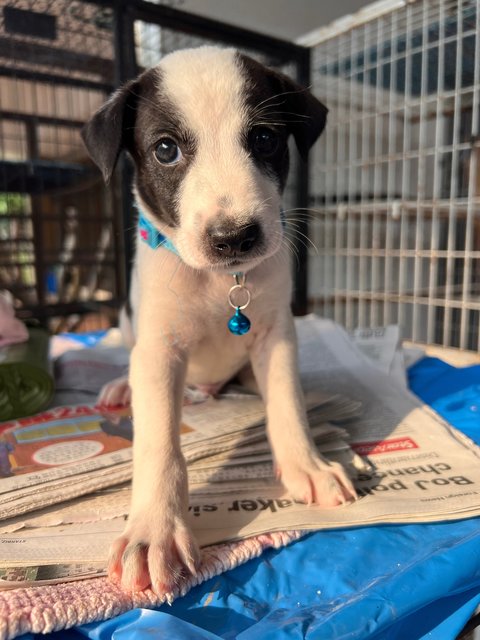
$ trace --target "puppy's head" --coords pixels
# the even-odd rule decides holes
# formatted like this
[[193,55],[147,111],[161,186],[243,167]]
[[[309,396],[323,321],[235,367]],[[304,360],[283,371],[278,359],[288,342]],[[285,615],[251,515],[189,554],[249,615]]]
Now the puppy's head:
[[327,109],[305,89],[286,77],[231,49],[203,47],[169,54],[157,65],[118,90],[84,127],[83,139],[90,154],[109,181],[122,148],[128,150],[135,164],[135,189],[139,205],[151,220],[174,244],[184,262],[195,268],[236,269],[246,271],[276,252],[282,243],[281,196],[287,177],[289,163],[287,141],[292,134],[303,159],[324,128]]

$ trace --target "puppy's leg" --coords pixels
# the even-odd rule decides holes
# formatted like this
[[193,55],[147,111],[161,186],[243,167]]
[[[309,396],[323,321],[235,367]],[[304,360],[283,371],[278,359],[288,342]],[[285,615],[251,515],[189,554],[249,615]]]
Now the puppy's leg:
[[[97,402],[99,405],[109,407],[121,405],[128,405],[131,401],[131,392],[129,384],[128,375],[114,379],[103,386],[99,394]],[[120,310],[119,322],[119,326],[124,344],[128,349],[132,349],[135,341],[134,336],[131,317],[127,311],[126,305]]]
[[188,503],[188,491],[186,467],[180,448],[179,425],[187,358],[185,352],[160,344],[143,344],[139,341],[132,351],[130,375],[134,424],[132,504],[128,521],[124,534],[113,544],[109,565],[110,576],[121,580],[122,587],[129,590],[142,590],[150,584],[155,591],[162,593],[170,591],[179,581],[185,572],[195,573],[199,556],[198,549],[186,522]]
[[310,436],[298,373],[296,339],[293,321],[290,311],[279,315],[275,325],[264,335],[258,337],[251,352],[251,359],[254,372],[266,405],[267,417],[267,428],[277,470],[283,484],[295,499],[308,503],[316,503],[322,506],[335,506],[357,496],[355,490],[343,467],[337,463],[329,461],[318,453]]
[[113,380],[103,386],[98,397],[97,403],[102,406],[110,407],[130,404],[131,398],[131,391],[129,383],[128,375],[126,375]]

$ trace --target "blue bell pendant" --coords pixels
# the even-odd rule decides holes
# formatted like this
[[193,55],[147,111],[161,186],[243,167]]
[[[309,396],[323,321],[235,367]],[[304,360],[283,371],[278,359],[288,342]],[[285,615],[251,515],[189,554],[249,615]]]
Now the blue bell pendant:
[[228,327],[231,333],[237,335],[242,335],[246,334],[250,330],[251,324],[250,320],[241,312],[239,307],[237,307],[234,316],[231,317],[228,323]]
[[[236,284],[231,287],[228,293],[228,301],[231,307],[235,309],[235,313],[228,322],[228,328],[232,334],[240,336],[246,334],[250,330],[251,324],[250,320],[241,311],[249,305],[251,297],[250,291],[245,287],[246,275],[240,271],[236,273],[232,274]],[[240,305],[233,300],[233,295],[240,293],[243,295],[244,303]]]

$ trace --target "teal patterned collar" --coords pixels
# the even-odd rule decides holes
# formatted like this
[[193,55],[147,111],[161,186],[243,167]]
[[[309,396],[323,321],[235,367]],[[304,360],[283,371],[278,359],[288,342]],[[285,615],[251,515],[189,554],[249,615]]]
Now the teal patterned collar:
[[138,208],[139,214],[138,223],[140,236],[141,240],[145,242],[151,249],[156,249],[161,246],[169,250],[178,256],[179,254],[177,250],[171,241],[159,231],[156,228],[145,216],[143,212]]
[[[139,231],[141,240],[147,244],[150,248],[155,249],[161,246],[179,256],[179,253],[173,243],[159,231],[156,228],[145,216],[142,210],[138,208],[139,217],[138,220]],[[281,217],[282,227],[285,228],[286,222],[283,210],[281,212]]]

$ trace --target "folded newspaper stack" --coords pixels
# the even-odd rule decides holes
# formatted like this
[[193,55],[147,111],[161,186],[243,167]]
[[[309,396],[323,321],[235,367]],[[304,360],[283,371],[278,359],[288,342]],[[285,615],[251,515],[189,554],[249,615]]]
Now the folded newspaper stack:
[[[105,412],[93,406],[60,407],[26,419],[4,424],[0,444],[3,454],[0,485],[0,530],[5,530],[1,521],[101,490],[130,480],[132,471],[131,460],[132,422],[127,410]],[[210,494],[230,492],[234,481],[236,491],[244,482],[247,489],[274,478],[265,428],[265,414],[263,404],[258,396],[227,393],[218,399],[208,398],[205,402],[184,406],[182,425],[182,446],[189,470],[189,482],[199,492]],[[312,434],[322,451],[327,451],[354,465],[361,464],[361,460],[344,441],[347,431],[326,423],[330,420],[349,419],[360,413],[360,403],[335,395],[309,393],[306,400],[312,427]]]
[[[265,437],[263,409],[257,397],[235,395],[183,408],[182,440],[190,478],[190,521],[202,546],[285,529],[318,529],[381,523],[424,522],[455,519],[480,515],[480,480],[479,449],[407,391],[398,346],[398,329],[392,327],[372,332],[358,332],[352,337],[334,323],[311,316],[297,321],[301,371],[314,438],[321,451],[329,458],[340,460],[357,473],[356,485],[360,499],[353,504],[326,510],[293,502],[274,479],[269,451]],[[90,413],[74,426],[86,435],[73,451],[60,442],[41,447],[46,422],[35,424],[23,439],[34,451],[23,459],[3,436],[7,454],[0,458],[0,467],[13,475],[0,481],[0,491],[5,498],[0,511],[0,542],[4,551],[0,566],[0,578],[4,586],[76,579],[104,573],[109,543],[122,530],[129,505],[129,484],[110,486],[113,476],[118,484],[130,477],[129,418],[111,414],[94,418]],[[57,467],[52,466],[63,454],[77,457],[75,462]],[[49,470],[29,469],[31,462],[52,464]],[[106,449],[107,435],[118,440],[115,449]],[[43,505],[51,505],[55,496],[68,502],[39,510]],[[49,438],[58,434],[59,425],[50,424]],[[97,440],[103,444],[93,458]],[[12,460],[23,469],[23,474],[12,466]],[[27,514],[29,504],[38,509]]]
[[[182,436],[182,447],[187,463],[191,496],[208,496],[257,490],[279,485],[275,479],[270,447],[266,437],[264,408],[261,400],[256,396],[233,396],[228,394],[223,398],[209,400],[202,404],[185,407],[183,414],[184,427],[193,431]],[[365,469],[364,461],[347,445],[348,431],[332,424],[328,421],[348,420],[360,415],[362,403],[337,395],[327,395],[318,391],[318,387],[305,395],[312,437],[321,453],[350,466],[353,475],[357,469]]]

